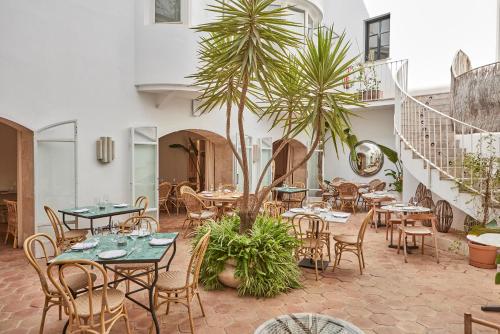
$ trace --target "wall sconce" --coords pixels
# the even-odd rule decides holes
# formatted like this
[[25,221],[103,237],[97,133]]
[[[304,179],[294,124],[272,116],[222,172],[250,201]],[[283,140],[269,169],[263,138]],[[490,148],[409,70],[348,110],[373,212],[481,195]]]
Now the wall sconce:
[[101,162],[102,163],[109,163],[114,160],[115,156],[115,144],[111,137],[100,137],[100,139],[96,141],[96,150],[97,160]]

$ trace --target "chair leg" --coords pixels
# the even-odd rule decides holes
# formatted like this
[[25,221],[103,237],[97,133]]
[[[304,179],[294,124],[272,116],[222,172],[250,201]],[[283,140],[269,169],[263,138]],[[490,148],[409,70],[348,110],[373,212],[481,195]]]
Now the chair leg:
[[361,257],[359,252],[359,248],[358,251],[356,254],[356,255],[358,259],[358,262],[361,276],[363,273],[362,268],[362,264]]
[[130,324],[129,321],[128,313],[126,308],[124,304],[123,307],[124,319],[126,327],[126,332],[127,334],[131,334]]
[[365,264],[364,255],[362,248],[360,248],[361,257],[363,266],[363,268],[365,268]]
[[39,330],[39,334],[43,334],[44,327],[46,316],[48,309],[48,303],[49,301],[47,297],[45,297],[45,300],[43,309],[41,322]]
[[437,263],[439,263],[439,253],[437,240],[437,236],[435,235],[433,235],[435,248],[435,251]]
[[330,236],[328,236],[328,240],[326,244],[327,244],[327,252],[329,260],[330,263],[331,261],[331,251],[330,246],[331,248],[330,240]]
[[316,281],[318,281],[318,272],[317,261],[316,257],[313,257],[313,259],[315,267],[315,271]]
[[422,234],[421,240],[421,244],[422,249],[421,251],[423,256],[424,254],[424,240],[425,236],[423,235]]
[[[191,333],[194,334],[194,324],[192,315],[191,306],[191,301],[188,295],[187,300],[188,315],[190,324]],[[187,293],[189,293],[188,291]]]
[[202,314],[203,317],[205,317],[205,314],[203,306],[201,300],[201,296],[200,298],[199,292],[196,292],[196,294],[200,307]]
[[397,254],[401,253],[400,252],[401,244],[402,232],[403,231],[399,230],[398,241]]
[[58,319],[61,320],[62,320],[62,299],[60,296],[59,300],[58,309]]
[[405,263],[409,262],[407,260],[407,246],[406,237],[406,233],[403,232],[402,234],[403,238],[403,243],[404,255],[404,259]]
[[169,293],[167,293],[167,300],[166,313],[164,314],[168,315],[170,307],[170,298],[171,294]]
[[388,237],[389,227],[390,227],[389,224],[390,224],[386,219],[386,241],[388,241]]

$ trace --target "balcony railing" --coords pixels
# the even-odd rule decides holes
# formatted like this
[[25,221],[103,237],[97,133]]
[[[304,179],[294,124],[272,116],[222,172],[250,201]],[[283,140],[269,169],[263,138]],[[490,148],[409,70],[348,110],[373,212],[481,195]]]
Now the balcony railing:
[[397,69],[399,69],[406,60],[395,60],[397,61],[379,62],[368,62],[352,67],[353,74],[344,83],[343,87],[346,92],[358,94],[360,100],[366,102],[384,100],[390,100],[395,98],[395,88],[393,74]]

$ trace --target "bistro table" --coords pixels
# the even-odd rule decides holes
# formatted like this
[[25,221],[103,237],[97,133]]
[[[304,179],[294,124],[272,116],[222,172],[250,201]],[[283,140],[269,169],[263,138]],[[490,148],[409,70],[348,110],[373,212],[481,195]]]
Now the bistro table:
[[[308,189],[307,188],[289,187],[276,187],[271,190],[276,193],[276,197],[278,193],[282,193],[283,195],[288,194],[286,195],[290,198],[292,194],[300,193],[304,193],[304,196],[301,202],[301,207],[303,203],[303,202],[306,197]],[[290,203],[288,200],[287,209],[288,211],[290,208]]]
[[224,209],[230,205],[235,203],[242,196],[242,192],[232,191],[203,191],[197,194],[202,200],[216,203],[220,203],[220,205],[216,205],[217,211],[217,217],[222,217]]
[[367,183],[350,181],[346,180],[340,180],[342,181],[332,182],[330,184],[331,186],[336,187],[336,188],[345,183],[352,183],[355,185],[359,188],[369,188],[370,185]]
[[295,314],[282,315],[267,321],[261,325],[255,330],[254,334],[289,334],[291,333],[298,334],[363,334],[363,331],[351,323],[346,321],[322,314],[306,313],[297,313]]
[[[158,239],[172,239],[172,242],[164,246],[151,246],[149,243],[149,237],[142,237],[138,238],[134,241],[128,237],[126,246],[118,246],[116,241],[117,237],[112,235],[100,236],[95,236],[85,242],[96,240],[98,241],[97,246],[88,250],[81,251],[69,250],[52,259],[49,263],[65,260],[90,260],[101,264],[105,269],[119,274],[122,278],[108,282],[108,287],[126,280],[131,280],[142,288],[125,293],[126,298],[150,312],[157,333],[161,333],[154,305],[154,291],[158,278],[159,270],[164,269],[169,270],[169,267],[176,253],[176,241],[179,233],[175,232],[173,233],[153,233],[154,237]],[[126,264],[128,263],[141,263],[150,264],[153,268],[148,271],[141,271],[140,273],[128,275],[123,272],[117,272],[112,264]],[[99,253],[110,250],[126,250],[126,255],[115,259],[105,260],[99,258]],[[143,304],[130,295],[146,290],[148,291],[149,302],[149,306]],[[153,273],[153,280],[148,284],[136,278],[146,273]],[[160,266],[159,263],[165,256],[173,244],[173,251],[166,265]],[[64,332],[68,324],[67,322],[64,331]]]
[[97,206],[86,206],[75,208],[66,209],[58,210],[62,215],[62,221],[65,226],[70,230],[71,230],[66,221],[66,215],[81,218],[90,219],[90,227],[86,230],[90,230],[93,235],[94,233],[93,220],[96,219],[109,217],[109,221],[108,224],[110,229],[113,215],[114,216],[135,213],[137,213],[144,209],[140,207],[130,206],[124,206],[117,204],[109,204],[101,208]]
[[[410,213],[425,213],[431,210],[428,208],[417,206],[409,206],[408,204],[400,203],[398,204],[394,204],[382,206],[381,209],[389,211],[395,213],[401,213],[401,224],[405,226],[406,215]],[[391,237],[390,241],[389,248],[398,248],[398,246],[393,244],[393,236],[391,232]],[[407,246],[408,249],[416,249],[419,247],[415,245],[413,246]]]
[[[394,195],[384,191],[377,191],[373,192],[365,193],[361,195],[363,197],[367,204],[372,204],[374,212],[381,207],[382,203],[387,202],[392,202],[396,199]],[[383,227],[387,225],[381,223],[381,213],[379,210],[377,213],[377,220],[375,223],[375,228],[376,232],[379,226]]]
[[[329,223],[335,223],[344,224],[348,222],[351,214],[349,213],[333,211],[328,211],[325,209],[315,210],[308,210],[301,208],[295,208],[290,210],[283,213],[281,217],[288,220],[293,220],[295,216],[300,215],[306,215],[308,214],[317,216],[321,218],[324,222]],[[304,259],[299,262],[299,266],[307,268],[315,268],[313,260]],[[324,260],[321,268],[325,268],[329,266],[329,261]],[[315,230],[318,231],[318,225]]]

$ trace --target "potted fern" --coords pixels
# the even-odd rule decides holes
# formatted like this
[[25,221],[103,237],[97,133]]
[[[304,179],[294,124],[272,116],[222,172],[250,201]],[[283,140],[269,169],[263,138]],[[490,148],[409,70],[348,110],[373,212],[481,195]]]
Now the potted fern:
[[[314,40],[306,37],[305,45],[301,43],[302,36],[297,36],[291,28],[297,26],[286,18],[289,8],[273,7],[274,0],[217,0],[208,10],[215,14],[215,20],[195,28],[201,35],[199,55],[199,69],[192,77],[196,86],[202,87],[199,108],[201,114],[222,109],[226,114],[226,138],[242,171],[243,179],[243,189],[237,216],[233,218],[226,218],[220,223],[234,242],[254,243],[259,230],[272,224],[272,218],[264,218],[259,215],[259,210],[271,190],[306,163],[320,144],[328,137],[336,147],[343,142],[352,143],[348,106],[362,106],[356,95],[340,91],[344,80],[350,74],[348,70],[357,58],[347,58],[349,46],[344,33],[336,39],[332,27],[319,27]],[[269,121],[271,128],[282,129],[281,144],[274,151],[272,157],[264,167],[255,188],[251,189],[250,170],[252,166],[247,153],[244,117],[245,113],[254,113],[261,119]],[[300,134],[308,134],[311,144],[304,158],[291,167],[288,172],[272,181],[269,187],[263,187],[265,176],[273,161],[289,142]],[[208,282],[225,269],[227,259],[232,258],[236,263],[236,267],[255,269],[258,264],[252,260],[247,266],[241,267],[243,259],[238,256],[232,256],[230,242],[221,244],[211,237],[208,253],[219,251],[227,255],[224,263],[215,266],[217,272],[211,272],[209,259],[204,262],[201,277],[208,287],[218,287]],[[279,237],[277,242],[269,240],[254,249],[261,254],[281,250],[291,253],[288,238]],[[266,279],[271,280],[274,275],[273,262],[282,261],[268,256],[265,266],[259,268]],[[295,287],[295,280],[289,278],[282,284],[276,283],[273,294]],[[251,278],[251,270],[236,270],[235,274],[245,287]],[[238,134],[237,146],[232,136],[233,120]],[[294,259],[288,256],[286,266],[296,266]],[[262,289],[248,294],[257,295],[268,295]],[[241,288],[240,292],[246,295],[248,290]],[[217,234],[223,233],[216,229]]]

